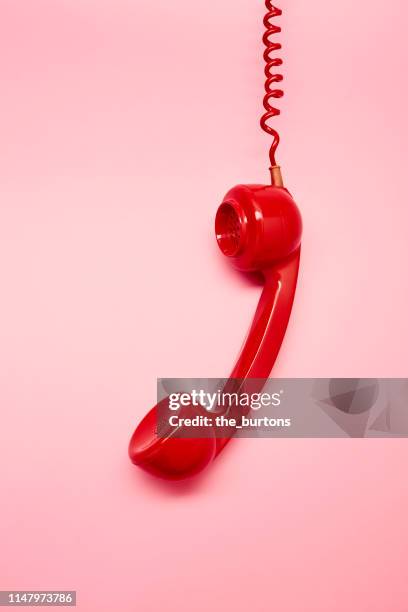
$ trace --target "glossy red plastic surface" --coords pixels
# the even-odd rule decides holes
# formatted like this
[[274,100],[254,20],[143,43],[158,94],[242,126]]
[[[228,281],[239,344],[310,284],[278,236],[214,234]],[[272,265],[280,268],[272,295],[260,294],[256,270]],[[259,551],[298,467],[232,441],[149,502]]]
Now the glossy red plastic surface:
[[[299,263],[302,226],[300,213],[289,192],[282,187],[255,185],[239,185],[228,192],[217,212],[215,226],[217,241],[222,252],[231,259],[232,264],[241,271],[261,271],[264,277],[265,285],[248,336],[236,364],[231,373],[231,379],[256,379],[269,377],[284,337],[291,311],[296,287]],[[132,462],[149,472],[167,479],[180,479],[195,475],[214,459],[225,446],[231,436],[222,439],[210,438],[197,438],[193,439],[172,437],[172,431],[160,439],[156,434],[156,407],[154,407],[138,426],[132,437],[129,447],[129,454]]]

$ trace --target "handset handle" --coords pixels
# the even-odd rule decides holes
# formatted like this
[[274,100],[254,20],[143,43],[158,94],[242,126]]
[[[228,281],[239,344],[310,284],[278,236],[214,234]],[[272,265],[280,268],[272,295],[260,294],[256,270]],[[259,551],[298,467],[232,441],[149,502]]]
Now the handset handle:
[[263,271],[265,283],[254,317],[253,321],[240,354],[229,378],[268,378],[279,352],[289,320],[295,295],[300,259],[300,247],[286,259],[279,262],[274,266]]
[[[234,368],[225,386],[224,391],[234,386],[234,379],[240,379],[239,391],[243,392],[247,379],[261,379],[255,388],[257,392],[261,392],[263,385],[263,380],[268,378],[275,362],[285,335],[293,304],[296,288],[300,259],[300,247],[286,259],[280,262],[264,271],[265,283],[250,329]],[[216,439],[217,455],[233,437],[235,430],[231,430],[231,435]],[[255,390],[254,385],[251,383],[251,393]]]

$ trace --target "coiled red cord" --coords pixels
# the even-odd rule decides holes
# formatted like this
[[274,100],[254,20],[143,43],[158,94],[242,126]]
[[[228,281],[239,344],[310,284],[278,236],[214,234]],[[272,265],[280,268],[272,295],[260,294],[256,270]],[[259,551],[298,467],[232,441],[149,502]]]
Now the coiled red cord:
[[281,28],[273,24],[272,19],[282,14],[281,10],[273,5],[270,0],[266,0],[265,4],[268,11],[263,20],[266,30],[263,36],[263,42],[266,48],[263,55],[266,64],[265,69],[266,82],[265,83],[265,95],[263,99],[263,105],[266,112],[263,115],[260,122],[262,129],[267,133],[273,136],[273,140],[269,154],[271,166],[276,166],[276,162],[275,155],[280,139],[278,132],[273,128],[268,125],[269,119],[280,114],[280,110],[271,104],[272,99],[276,99],[281,98],[284,94],[283,90],[273,88],[274,84],[283,81],[283,74],[272,74],[273,68],[279,66],[283,63],[281,58],[272,58],[271,54],[281,48],[281,44],[271,41],[270,37],[275,34],[281,32]]

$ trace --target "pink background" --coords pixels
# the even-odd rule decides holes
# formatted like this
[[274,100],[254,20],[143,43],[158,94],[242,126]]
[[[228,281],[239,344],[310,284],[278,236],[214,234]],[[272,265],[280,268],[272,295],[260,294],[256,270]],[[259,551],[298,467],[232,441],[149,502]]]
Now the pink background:
[[[291,612],[404,612],[408,611],[407,440],[240,440],[233,443],[207,473],[195,481],[170,486],[147,477],[127,462],[127,443],[134,426],[155,400],[156,376],[216,377],[228,375],[261,291],[231,269],[218,253],[213,236],[213,215],[224,193],[237,182],[266,182],[268,138],[258,128],[263,87],[262,37],[263,2],[252,0],[201,2],[183,0],[0,0],[0,406],[0,589],[78,589],[79,610],[92,612],[245,610]],[[287,184],[301,207],[305,224],[302,266],[293,318],[274,373],[280,376],[407,376],[407,141],[407,4],[406,0],[283,1],[285,98],[280,101],[281,158]]]

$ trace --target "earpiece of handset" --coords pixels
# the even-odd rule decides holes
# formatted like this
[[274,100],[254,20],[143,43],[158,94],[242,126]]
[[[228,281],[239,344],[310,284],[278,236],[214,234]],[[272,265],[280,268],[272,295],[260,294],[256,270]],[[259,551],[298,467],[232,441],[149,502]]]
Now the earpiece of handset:
[[[230,379],[265,379],[269,377],[285,334],[291,311],[295,293],[299,265],[302,224],[300,213],[289,192],[284,187],[255,185],[239,185],[228,192],[217,212],[215,224],[216,238],[221,251],[229,258],[237,269],[243,271],[259,271],[264,275],[265,285],[251,327]],[[234,434],[221,438],[214,437],[196,438],[173,437],[171,429],[165,437],[158,437],[156,432],[157,422],[157,405],[145,417],[134,432],[129,445],[129,455],[133,463],[159,477],[174,480],[190,477],[202,471],[219,453]]]

